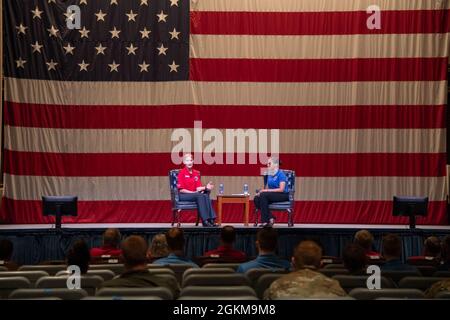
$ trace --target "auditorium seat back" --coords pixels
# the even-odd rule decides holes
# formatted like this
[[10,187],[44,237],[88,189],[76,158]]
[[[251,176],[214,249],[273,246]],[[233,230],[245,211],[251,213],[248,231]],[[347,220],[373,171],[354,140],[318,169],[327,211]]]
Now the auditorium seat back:
[[6,277],[4,278],[0,278],[0,299],[4,299],[8,298],[9,294],[16,289],[23,288],[30,288],[31,285],[29,280],[27,278],[23,277]]
[[43,298],[54,297],[59,298],[65,300],[78,300],[89,295],[87,293],[85,290],[81,289],[54,288],[50,289],[38,289],[19,289],[15,290],[10,294],[9,299],[20,299],[39,298]]
[[205,300],[254,300],[260,300],[256,297],[251,295],[247,296],[241,296],[243,295],[235,296],[211,296],[207,295],[209,296],[183,296],[178,298],[178,300]]
[[96,296],[101,297],[112,297],[119,300],[123,297],[150,297],[148,296],[154,297],[158,297],[164,300],[171,300],[174,298],[171,290],[165,287],[153,287],[151,288],[103,288],[97,291]]
[[418,269],[422,276],[429,277],[433,276],[433,274],[437,271],[436,267],[430,266],[416,266],[417,270]]
[[[107,281],[112,279],[115,277],[115,273],[113,271],[109,270],[88,270],[87,273],[87,275],[94,275],[99,276],[105,281]],[[57,273],[56,276],[65,276],[69,274],[67,271],[61,271]]]
[[148,270],[151,274],[158,275],[164,274],[171,275],[174,277],[176,277],[176,276],[175,272],[171,269],[167,267],[161,267],[160,265],[160,268],[149,268]]
[[412,288],[419,289],[424,291],[432,286],[435,282],[442,281],[442,278],[436,277],[405,277],[400,280],[398,284],[399,288]]
[[371,290],[366,288],[356,288],[351,290],[349,294],[352,297],[358,300],[371,300],[379,298],[387,298],[408,299],[425,299],[424,293],[420,290],[416,289],[400,289],[396,288]]
[[114,275],[119,275],[123,273],[125,270],[125,268],[123,264],[99,264],[95,265],[91,265],[89,266],[89,270],[110,270],[116,274]]
[[163,300],[163,299],[157,296],[89,296],[81,299],[82,300]]
[[418,277],[422,276],[420,272],[421,271],[381,271],[382,276],[392,280],[395,284],[398,284],[401,279],[405,277]]
[[[37,280],[36,284],[36,288],[67,288],[67,283],[69,276],[50,276],[46,277],[43,277]],[[97,275],[84,275],[80,277],[80,284],[81,288],[85,290],[90,295],[95,295],[96,288],[100,287],[103,282],[103,278]]]
[[450,299],[450,291],[441,291],[443,292],[439,292],[435,297],[435,299]]
[[250,282],[247,277],[243,274],[237,273],[230,273],[228,274],[191,274],[184,278],[182,283],[182,287],[191,286],[250,286]]
[[226,274],[233,273],[236,271],[231,268],[190,268],[185,271],[183,275],[183,279],[190,275],[197,274],[206,274],[210,275],[219,274]]
[[1,278],[10,277],[23,277],[27,278],[30,282],[33,287],[35,283],[39,278],[47,276],[49,276],[48,272],[43,271],[9,271],[5,272],[1,272],[0,275]]
[[254,287],[257,281],[262,275],[275,273],[276,274],[286,274],[290,272],[284,269],[276,269],[258,268],[254,268],[256,269],[251,269],[246,272],[245,274],[251,283],[253,287]]
[[257,296],[260,300],[264,298],[264,293],[270,286],[274,281],[283,276],[283,274],[281,273],[268,273],[260,276],[257,280],[254,286]]
[[[356,276],[354,275],[336,275],[332,277],[332,278],[338,281],[341,286],[346,292],[350,292],[353,288],[367,288],[367,282],[369,275]],[[381,276],[380,281],[381,289],[390,288],[396,287],[392,281],[385,277]]]
[[181,289],[180,298],[185,296],[196,297],[203,297],[207,296],[212,298],[213,297],[222,297],[226,296],[231,297],[236,300],[240,300],[240,297],[256,296],[254,289],[248,286],[188,286]]
[[24,265],[20,267],[19,266],[18,271],[43,271],[47,272],[50,276],[54,276],[58,272],[63,270],[67,270],[67,266],[65,265]]
[[239,267],[240,263],[208,263],[202,266],[204,267],[201,268],[231,268],[235,270]]
[[330,268],[325,268],[323,269],[319,269],[319,272],[329,277],[331,277],[335,275],[348,275],[350,274],[348,270],[344,268],[338,268],[334,269]]
[[186,264],[170,264],[163,267],[165,267],[171,269],[175,274],[175,276],[179,284],[183,283],[182,282],[184,272],[189,269],[193,268],[192,265]]
[[433,277],[441,277],[450,278],[450,271],[436,271],[433,275]]
[[344,264],[340,263],[339,264],[331,263],[326,265],[321,269],[345,269],[345,268]]

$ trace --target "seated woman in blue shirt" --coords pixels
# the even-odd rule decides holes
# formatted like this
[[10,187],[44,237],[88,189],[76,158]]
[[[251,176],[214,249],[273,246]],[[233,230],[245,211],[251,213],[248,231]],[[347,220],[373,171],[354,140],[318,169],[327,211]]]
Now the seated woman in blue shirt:
[[270,157],[267,164],[268,170],[267,186],[264,186],[264,188],[258,192],[254,198],[255,207],[261,210],[261,218],[263,226],[272,226],[274,222],[274,218],[269,210],[269,204],[275,202],[288,201],[289,199],[288,189],[287,182],[287,178],[285,174],[279,168],[279,159],[275,157]]

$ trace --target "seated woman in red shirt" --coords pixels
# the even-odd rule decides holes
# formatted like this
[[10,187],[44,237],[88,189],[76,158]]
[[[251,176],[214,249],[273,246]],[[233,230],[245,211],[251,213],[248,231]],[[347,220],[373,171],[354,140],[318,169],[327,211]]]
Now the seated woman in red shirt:
[[180,193],[179,197],[180,201],[192,201],[197,203],[199,214],[202,220],[203,226],[210,227],[217,226],[215,223],[216,215],[209,197],[209,193],[215,187],[210,181],[206,186],[202,186],[199,171],[193,169],[194,160],[192,154],[187,154],[183,156],[184,168],[179,171],[178,178],[178,182],[177,186]]

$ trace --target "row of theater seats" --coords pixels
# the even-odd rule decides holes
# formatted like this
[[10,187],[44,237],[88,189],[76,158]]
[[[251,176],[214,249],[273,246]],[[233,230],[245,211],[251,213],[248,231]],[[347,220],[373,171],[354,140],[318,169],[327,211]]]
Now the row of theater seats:
[[[415,266],[418,270],[418,272],[407,272],[408,276],[426,276],[431,277],[429,276],[440,277],[450,277],[450,270],[446,271],[438,271],[436,267],[432,266]],[[328,276],[341,275],[346,275],[350,272],[345,268],[343,264],[328,264],[321,269],[322,273]]]
[[[17,289],[10,295],[10,299],[67,300],[173,300],[173,296],[169,289],[161,287],[157,288],[127,288],[101,289],[96,296],[89,296],[84,289],[74,290],[56,288],[48,289]],[[425,299],[424,291],[416,289],[388,289],[372,290],[364,288],[356,288],[351,290],[348,296],[332,298],[313,298],[305,299],[296,297],[282,298],[275,300],[371,300]],[[224,287],[219,290],[207,288],[198,288],[197,293],[202,290],[201,295],[191,295],[183,294],[176,300],[260,300],[255,295],[250,292],[250,288]],[[440,292],[435,299],[450,299],[450,294],[447,292]],[[245,296],[246,291],[250,294]]]
[[[166,288],[105,288],[98,290],[102,283],[123,272],[124,267],[120,264],[92,265],[87,275],[81,278],[81,290],[68,290],[66,283],[66,266],[60,265],[38,266],[23,266],[18,272],[0,272],[0,297],[7,298],[58,297],[64,299],[79,299],[94,295],[102,299],[126,297],[154,297],[162,299],[174,299],[172,293]],[[210,299],[262,299],[265,291],[273,281],[287,272],[282,270],[255,269],[243,274],[234,273],[239,264],[208,264],[199,269],[195,269],[187,265],[172,265],[165,267],[154,265],[148,265],[150,272],[161,277],[169,277],[174,278],[180,283],[181,289],[180,299],[195,299],[199,300]],[[367,276],[353,276],[342,274],[332,275],[351,296],[358,299],[372,299],[378,297],[417,298],[424,298],[423,291],[430,287],[433,283],[443,279],[439,277],[425,277],[407,272],[383,272],[381,279],[381,290],[365,290]],[[343,270],[339,265],[330,265],[321,270],[324,273],[330,270]]]

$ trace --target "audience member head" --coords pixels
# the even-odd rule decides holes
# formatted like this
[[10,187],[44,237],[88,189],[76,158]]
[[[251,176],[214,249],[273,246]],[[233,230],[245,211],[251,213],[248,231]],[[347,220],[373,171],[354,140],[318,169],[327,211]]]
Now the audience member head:
[[275,229],[271,227],[264,227],[257,232],[256,239],[256,246],[259,252],[259,254],[268,254],[275,253],[277,246],[277,241],[278,235]]
[[223,245],[227,245],[232,246],[236,239],[236,234],[235,230],[233,226],[224,226],[221,230],[221,241]]
[[442,260],[445,262],[450,263],[450,235],[446,235],[448,236],[445,236],[441,243],[442,255]]
[[136,235],[133,235],[126,238],[122,243],[122,253],[124,260],[124,264],[127,269],[146,269],[147,261],[147,255],[148,245],[144,238]]
[[176,228],[172,228],[166,232],[166,239],[168,246],[170,252],[176,252],[181,255],[184,251],[185,240],[183,230],[175,227]]
[[165,257],[169,254],[169,250],[165,234],[158,234],[153,237],[150,248],[150,256],[153,258],[160,258]]
[[322,250],[320,246],[315,242],[310,240],[306,240],[299,243],[294,250],[294,255],[292,258],[292,263],[295,270],[298,270],[307,267],[317,269],[320,267],[322,256]]
[[354,274],[363,272],[365,268],[367,263],[367,259],[366,252],[363,247],[357,244],[349,244],[344,248],[343,255],[343,262],[346,269],[349,270],[350,274]]
[[372,234],[367,230],[359,230],[355,235],[354,239],[356,244],[363,248],[367,254],[369,252],[372,250],[373,242],[374,239]]
[[68,266],[75,265],[79,267],[82,274],[87,273],[89,267],[89,263],[91,258],[89,248],[85,241],[80,239],[81,240],[76,240],[72,246],[69,250],[66,258]]
[[435,257],[439,257],[441,252],[441,243],[439,238],[434,236],[429,236],[424,242],[424,255],[426,256]]
[[402,242],[400,238],[397,234],[388,234],[383,237],[382,243],[383,241],[383,255],[386,260],[400,259],[401,258],[402,250]]
[[103,235],[103,244],[105,247],[118,248],[120,247],[121,235],[118,229],[110,228],[106,230]]
[[13,252],[13,244],[10,240],[6,239],[1,239],[0,242],[0,260],[7,261],[8,261],[11,259]]

